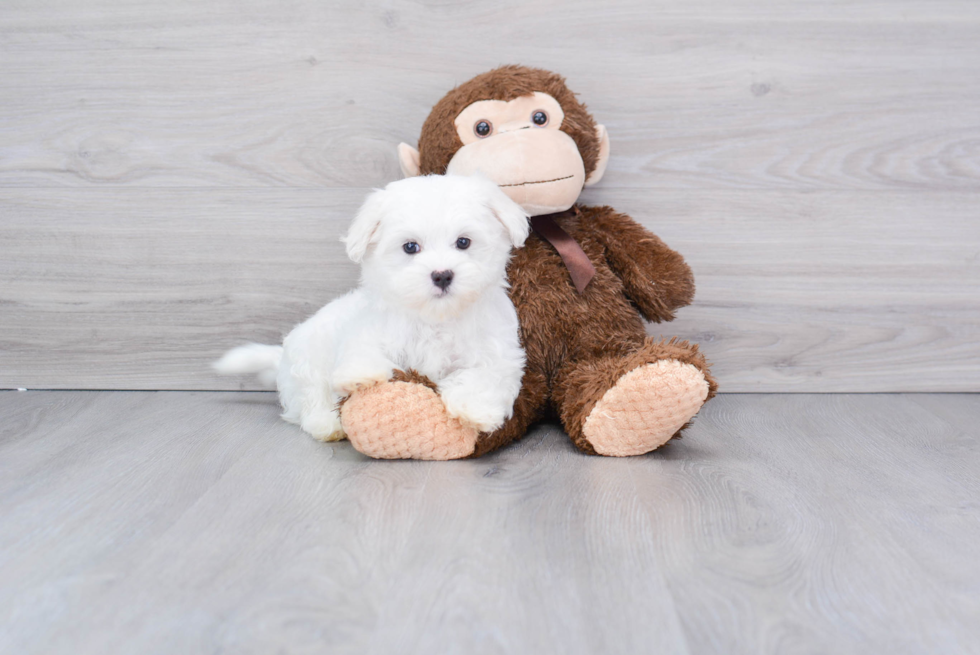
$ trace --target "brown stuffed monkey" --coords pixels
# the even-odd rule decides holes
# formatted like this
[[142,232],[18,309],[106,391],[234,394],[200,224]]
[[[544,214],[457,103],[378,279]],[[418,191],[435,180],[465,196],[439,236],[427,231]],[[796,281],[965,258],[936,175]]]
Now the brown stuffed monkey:
[[496,182],[530,214],[533,230],[524,247],[515,252],[508,270],[512,298],[518,314],[527,361],[522,387],[511,418],[496,432],[481,434],[447,415],[434,384],[413,372],[398,373],[392,381],[353,394],[341,409],[343,428],[357,450],[376,458],[450,459],[482,455],[522,436],[533,422],[556,414],[576,446],[586,453],[617,456],[637,455],[652,451],[676,436],[717,388],[697,345],[647,337],[644,321],[670,321],[675,310],[693,301],[694,277],[682,257],[629,217],[608,207],[575,206],[582,188],[601,179],[609,157],[609,138],[557,74],[519,66],[505,66],[478,76],[452,90],[436,104],[423,127],[417,150],[403,143],[398,150],[405,175],[482,172]]

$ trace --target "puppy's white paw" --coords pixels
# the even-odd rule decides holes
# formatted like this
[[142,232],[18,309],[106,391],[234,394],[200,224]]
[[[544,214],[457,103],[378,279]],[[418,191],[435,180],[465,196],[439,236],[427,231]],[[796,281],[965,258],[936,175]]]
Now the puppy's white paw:
[[332,376],[331,387],[346,396],[363,389],[385,382],[393,376],[393,369],[373,369],[346,367],[342,367],[335,370]]
[[445,389],[441,394],[448,415],[466,424],[471,425],[482,432],[491,432],[502,426],[507,417],[505,412],[494,406],[466,394],[465,389],[457,388]]
[[303,414],[301,418],[301,428],[317,440],[327,442],[343,440],[345,436],[342,428],[339,413],[332,408],[320,407]]

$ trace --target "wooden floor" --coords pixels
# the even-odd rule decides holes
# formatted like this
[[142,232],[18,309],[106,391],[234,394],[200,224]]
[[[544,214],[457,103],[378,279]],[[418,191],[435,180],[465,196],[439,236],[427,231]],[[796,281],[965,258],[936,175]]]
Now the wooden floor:
[[370,461],[341,444],[318,444],[278,419],[274,395],[262,393],[170,392],[2,392],[0,401],[0,653],[627,653],[980,653],[980,455],[978,395],[723,395],[709,404],[687,437],[650,456],[624,460],[582,456],[554,426],[541,426],[523,441],[481,460],[444,463]]

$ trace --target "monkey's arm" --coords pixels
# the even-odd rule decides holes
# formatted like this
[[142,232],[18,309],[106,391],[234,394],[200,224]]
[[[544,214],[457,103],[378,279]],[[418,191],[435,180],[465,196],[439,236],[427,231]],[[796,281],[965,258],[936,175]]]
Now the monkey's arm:
[[627,216],[607,207],[581,208],[594,216],[583,216],[583,221],[594,230],[594,235],[606,248],[607,259],[612,270],[623,282],[628,296],[638,307],[642,315],[648,320],[654,322],[673,320],[675,310],[692,302],[695,290],[693,274],[681,255],[669,248],[656,236]]

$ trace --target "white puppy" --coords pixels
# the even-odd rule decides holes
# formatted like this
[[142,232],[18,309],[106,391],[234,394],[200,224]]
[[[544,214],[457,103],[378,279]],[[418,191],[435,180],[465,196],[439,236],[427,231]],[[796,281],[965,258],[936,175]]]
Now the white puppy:
[[335,300],[290,332],[281,347],[254,344],[230,350],[214,366],[222,374],[256,373],[267,382],[276,381],[286,420],[297,424],[317,439],[330,441],[344,438],[337,406],[339,401],[354,391],[390,379],[395,369],[413,369],[429,377],[437,385],[448,414],[485,432],[499,427],[510,415],[521,384],[525,356],[519,342],[517,314],[507,294],[505,270],[512,247],[522,247],[529,230],[526,212],[485,177],[427,176],[396,181],[369,196],[344,237],[349,258],[362,266],[361,287]]

